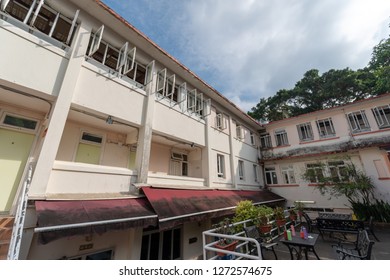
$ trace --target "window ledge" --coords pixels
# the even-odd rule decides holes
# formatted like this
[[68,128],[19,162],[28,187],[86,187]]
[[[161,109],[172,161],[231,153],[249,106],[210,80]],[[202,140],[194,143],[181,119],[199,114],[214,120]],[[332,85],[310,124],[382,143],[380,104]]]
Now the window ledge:
[[272,185],[266,185],[269,187],[299,187],[299,184],[274,184]]
[[390,128],[386,128],[377,130],[373,131],[369,131],[363,132],[354,133],[351,135],[356,136],[371,134],[379,133],[387,131],[390,131]]
[[300,141],[299,145],[300,144],[307,144],[319,142],[338,139],[341,137],[331,137],[329,138],[324,138],[316,140],[308,141]]
[[379,177],[378,180],[390,180],[390,177]]
[[289,147],[292,145],[288,144],[286,145],[277,146],[273,147],[273,149],[282,148]]

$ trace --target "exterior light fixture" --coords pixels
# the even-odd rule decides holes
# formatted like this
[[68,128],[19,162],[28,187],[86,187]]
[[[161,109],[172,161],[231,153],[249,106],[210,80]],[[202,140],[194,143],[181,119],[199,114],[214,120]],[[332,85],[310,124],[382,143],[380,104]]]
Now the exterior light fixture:
[[106,120],[106,123],[111,125],[112,123],[113,125],[113,120],[111,116],[108,116]]

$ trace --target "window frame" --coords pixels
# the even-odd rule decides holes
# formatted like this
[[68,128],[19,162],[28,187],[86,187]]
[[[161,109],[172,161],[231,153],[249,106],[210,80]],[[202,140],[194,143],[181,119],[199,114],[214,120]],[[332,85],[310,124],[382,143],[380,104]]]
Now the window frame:
[[264,133],[260,135],[260,147],[263,148],[272,148],[272,142],[271,135],[268,133]]
[[297,125],[297,127],[299,138],[301,142],[305,142],[314,140],[314,136],[311,124],[311,122],[305,122],[307,123],[302,123]]
[[310,178],[309,177],[310,183],[319,183],[320,181],[319,175],[323,178],[325,177],[324,170],[324,166],[320,163],[307,163],[306,166],[306,170],[313,170],[313,173],[314,177]]
[[243,181],[244,179],[245,181],[245,164],[243,160],[238,160],[238,175],[239,179]]
[[[4,112],[0,120],[0,127],[3,127],[8,128],[14,130],[21,131],[33,134],[37,133],[38,130],[40,126],[40,124],[39,120],[33,118],[20,115],[8,112]],[[23,120],[35,122],[35,126],[34,129],[22,126],[5,123],[7,117]]]
[[[264,167],[265,181],[267,185],[277,185],[278,183],[278,177],[276,172],[276,168],[273,166],[266,166],[268,167]],[[270,181],[267,180],[270,179]],[[268,176],[269,174],[269,178]]]
[[236,124],[236,138],[240,140],[243,140],[244,138],[244,130],[242,125],[237,123]]
[[[317,127],[319,134],[320,139],[329,138],[336,136],[336,132],[334,127],[333,122],[331,117],[328,118],[316,120]],[[325,130],[320,129],[322,124]],[[326,125],[327,121],[329,124],[329,126]],[[329,127],[330,131],[328,129]],[[326,134],[324,133],[325,131],[326,133]]]
[[224,114],[222,112],[216,111],[216,115],[215,126],[218,130],[222,130],[226,129],[226,126]]
[[[387,105],[379,106],[372,108],[372,111],[376,121],[379,129],[387,128],[390,127],[390,117],[387,116],[390,115],[390,105],[386,104]],[[386,114],[385,110],[389,110],[389,114]],[[382,112],[383,114],[379,113]]]
[[217,154],[217,177],[220,178],[225,178],[225,156],[221,154]]
[[[358,111],[351,112],[347,114],[346,115],[347,119],[350,127],[352,131],[352,133],[356,133],[369,131],[371,130],[370,125],[364,110],[360,110]],[[360,123],[360,121],[363,121],[363,124]],[[359,120],[359,116],[360,114],[360,118]],[[354,127],[355,125],[355,129]]]
[[276,145],[278,147],[282,146],[286,146],[289,145],[287,132],[286,131],[285,129],[277,129],[279,130],[275,130],[274,135],[275,135]]
[[254,182],[259,182],[259,176],[258,169],[258,165],[254,164],[253,164],[254,180]]
[[296,184],[295,172],[294,167],[293,165],[287,165],[279,167],[281,170],[282,180],[284,184]]

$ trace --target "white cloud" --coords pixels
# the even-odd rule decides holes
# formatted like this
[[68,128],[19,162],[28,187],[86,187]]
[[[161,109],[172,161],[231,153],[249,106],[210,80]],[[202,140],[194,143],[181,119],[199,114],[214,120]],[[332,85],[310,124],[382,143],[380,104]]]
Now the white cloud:
[[[390,9],[390,1],[386,0],[320,0],[272,0],[190,0],[186,1],[162,0],[153,5],[146,1],[137,0],[131,5],[143,5],[142,17],[140,29],[220,92],[229,98],[245,111],[249,110],[258,103],[260,98],[275,94],[278,90],[292,88],[305,72],[313,68],[318,69],[322,72],[332,69],[342,69],[348,67],[355,69],[365,67],[369,62],[373,47],[389,35]],[[132,13],[128,21],[137,20],[137,13]]]

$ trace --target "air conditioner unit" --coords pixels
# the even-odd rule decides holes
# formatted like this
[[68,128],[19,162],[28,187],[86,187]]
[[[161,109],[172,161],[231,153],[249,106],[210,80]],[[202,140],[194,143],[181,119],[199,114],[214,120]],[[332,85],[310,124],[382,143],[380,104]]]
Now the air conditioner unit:
[[126,144],[130,145],[135,144],[137,143],[138,137],[138,131],[136,130],[132,132],[127,134],[126,140]]

